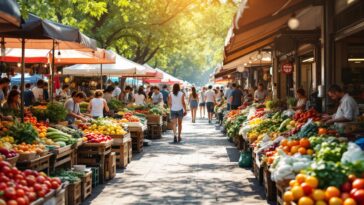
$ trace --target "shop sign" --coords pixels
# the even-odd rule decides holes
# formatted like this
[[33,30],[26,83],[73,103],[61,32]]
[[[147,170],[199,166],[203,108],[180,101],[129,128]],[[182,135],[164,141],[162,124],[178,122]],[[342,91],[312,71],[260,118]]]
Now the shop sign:
[[286,74],[291,74],[293,71],[293,64],[289,63],[284,63],[282,66],[282,72]]

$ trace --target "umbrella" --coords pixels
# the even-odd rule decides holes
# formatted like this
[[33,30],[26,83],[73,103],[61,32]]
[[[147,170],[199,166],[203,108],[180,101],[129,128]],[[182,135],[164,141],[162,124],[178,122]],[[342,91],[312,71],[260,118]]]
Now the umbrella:
[[[5,44],[11,48],[22,48],[22,70],[21,91],[24,92],[24,80],[25,58],[25,48],[40,49],[52,49],[52,56],[51,81],[51,100],[53,100],[53,85],[54,69],[55,61],[54,63],[55,50],[56,48],[61,49],[73,49],[87,51],[96,50],[96,41],[82,34],[78,29],[48,20],[44,20],[37,16],[32,14],[30,14],[27,20],[22,24],[20,28],[10,32],[0,32],[2,46]],[[21,101],[21,112],[23,118],[24,110],[24,100],[22,96]]]
[[2,32],[6,31],[10,31],[17,28],[18,27],[20,27],[21,21],[21,16],[20,11],[18,5],[15,0],[1,0],[0,3],[0,31]]

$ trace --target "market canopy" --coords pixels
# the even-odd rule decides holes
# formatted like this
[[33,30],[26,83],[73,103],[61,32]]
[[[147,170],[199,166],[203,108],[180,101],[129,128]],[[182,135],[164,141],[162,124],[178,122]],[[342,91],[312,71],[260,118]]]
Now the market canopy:
[[256,0],[252,1],[243,1],[241,6],[242,10],[240,10],[236,16],[234,27],[228,36],[227,44],[225,47],[225,55],[224,64],[228,63],[240,57],[273,43],[275,36],[280,29],[286,26],[288,21],[292,16],[296,12],[309,6],[317,4],[317,1],[313,0],[276,0],[272,1],[260,0]]
[[0,3],[0,32],[10,31],[20,27],[21,21],[21,15],[18,4],[17,4],[15,0],[1,0]]
[[103,65],[101,70],[101,65],[97,65],[79,64],[63,68],[63,74],[65,75],[84,76],[93,76],[104,75],[122,77],[128,76],[126,77],[135,76],[141,76],[146,74],[146,68],[143,66],[127,59],[111,51],[115,56],[115,64],[111,64]]
[[42,19],[34,14],[29,14],[28,19],[22,24],[20,28],[10,32],[0,32],[0,37],[5,37],[4,42],[7,48],[21,48],[22,44],[21,40],[22,38],[26,39],[26,48],[31,49],[44,49],[51,48],[55,45],[55,49],[65,49],[88,50],[96,50],[96,41],[88,37],[80,32],[79,29],[58,23],[48,20]]
[[[64,50],[56,50],[55,59],[55,64],[58,65],[83,64],[110,64],[115,63],[115,58],[114,53],[103,49],[98,49],[95,51],[81,51],[68,49]],[[51,49],[25,49],[25,63],[50,63],[52,60]],[[11,62],[16,63],[21,62],[22,54],[22,50],[18,48],[6,48],[4,56],[0,56],[0,62]]]
[[163,75],[162,79],[146,79],[145,82],[152,84],[174,84],[176,83],[183,84],[183,81],[173,76],[158,68],[155,69],[155,70]]

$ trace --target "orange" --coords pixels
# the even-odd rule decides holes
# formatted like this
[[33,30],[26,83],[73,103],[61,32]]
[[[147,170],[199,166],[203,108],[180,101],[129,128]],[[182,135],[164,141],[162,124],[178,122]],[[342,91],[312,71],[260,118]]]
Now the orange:
[[299,141],[297,140],[293,140],[292,142],[293,146],[298,146],[299,145]]
[[356,201],[355,200],[351,198],[347,198],[346,200],[345,198],[343,205],[357,205]]
[[288,140],[287,139],[283,139],[280,144],[283,146],[287,146],[288,144]]
[[332,197],[331,199],[330,197],[329,204],[330,205],[342,205],[343,204],[343,200],[341,198],[337,197]]
[[292,188],[291,191],[295,200],[297,200],[304,196],[304,192],[302,188],[300,186],[296,186]]
[[299,148],[299,146],[295,146],[297,145],[293,146],[292,145],[290,152],[293,154],[297,153]]
[[303,197],[299,199],[298,204],[299,205],[314,205],[314,203],[312,199],[308,197]]
[[285,146],[284,148],[283,146],[283,150],[285,153],[289,153],[290,151],[290,147],[289,146]]
[[283,201],[286,202],[292,202],[294,199],[294,197],[291,191],[286,191],[283,196]]
[[326,199],[325,198],[325,193],[324,191],[320,189],[315,189],[317,190],[314,190],[312,195],[314,200],[318,201]]
[[327,188],[325,192],[325,196],[327,200],[328,200],[334,197],[340,197],[340,193],[339,189],[333,186],[331,186]]
[[310,141],[306,138],[302,138],[299,142],[299,144],[301,147],[308,148],[310,147]]
[[307,149],[306,153],[307,151],[307,155],[313,155],[314,151],[311,149]]
[[327,203],[325,201],[321,200],[320,201],[316,201],[315,205],[327,205]]
[[287,142],[287,146],[290,147],[294,146],[294,142],[291,140]]
[[306,178],[305,181],[305,182],[311,186],[312,188],[316,188],[318,186],[319,182],[317,178],[312,176],[310,176]]
[[301,146],[298,150],[298,151],[301,155],[305,155],[307,153],[306,148],[302,147]]
[[290,187],[295,187],[293,186],[299,185],[296,180],[291,180],[289,183]]
[[300,184],[306,181],[306,176],[303,174],[298,174],[296,177],[296,181]]

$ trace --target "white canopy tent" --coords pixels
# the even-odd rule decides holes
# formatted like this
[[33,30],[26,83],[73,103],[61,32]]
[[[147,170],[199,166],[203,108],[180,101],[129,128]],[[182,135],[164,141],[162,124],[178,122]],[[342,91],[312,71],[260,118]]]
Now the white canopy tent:
[[135,75],[135,76],[147,74],[146,73],[148,70],[143,66],[127,59],[113,52],[115,57],[115,64],[107,64],[103,65],[103,64],[98,65],[78,64],[72,66],[66,67],[62,70],[64,75],[85,76],[94,76],[103,75],[121,77],[124,75],[131,76]]
[[157,71],[163,74],[163,77],[161,81],[163,84],[163,82],[168,83],[168,82],[177,83],[183,83],[183,81],[173,76],[158,68],[156,68]]

